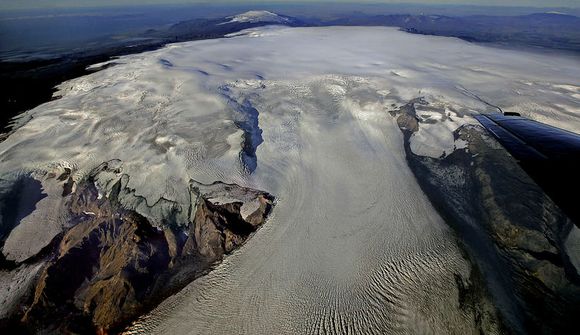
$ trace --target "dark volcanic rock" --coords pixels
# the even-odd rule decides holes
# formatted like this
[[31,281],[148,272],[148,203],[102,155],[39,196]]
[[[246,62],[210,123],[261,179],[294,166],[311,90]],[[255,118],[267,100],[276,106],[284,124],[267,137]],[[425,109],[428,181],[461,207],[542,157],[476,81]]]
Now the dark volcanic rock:
[[21,317],[21,321],[0,323],[12,331],[38,333],[109,333],[119,331],[129,322],[207,271],[247,240],[265,221],[272,208],[274,198],[267,193],[220,183],[205,185],[192,181],[191,192],[196,195],[192,203],[189,224],[185,226],[174,225],[169,222],[154,222],[135,210],[122,205],[118,200],[123,194],[120,180],[109,197],[101,196],[94,180],[102,171],[110,172],[109,165],[105,164],[96,169],[87,180],[80,182],[76,190],[69,185],[75,184],[68,170],[57,178],[64,184],[64,195],[69,197],[67,205],[71,215],[66,230],[56,238],[53,249],[47,257],[46,263],[36,280],[30,302],[24,310],[13,314],[13,320]]
[[391,113],[397,120],[405,139],[405,148],[407,159],[419,183],[443,217],[457,232],[473,263],[477,265],[485,278],[489,290],[510,329],[516,333],[543,334],[562,334],[574,332],[575,319],[580,312],[580,277],[565,246],[566,238],[575,225],[533,181],[516,162],[482,127],[467,125],[455,131],[454,136],[468,142],[468,148],[455,151],[439,159],[415,155],[410,148],[409,139],[420,126],[415,115],[415,103],[426,103],[418,99]]

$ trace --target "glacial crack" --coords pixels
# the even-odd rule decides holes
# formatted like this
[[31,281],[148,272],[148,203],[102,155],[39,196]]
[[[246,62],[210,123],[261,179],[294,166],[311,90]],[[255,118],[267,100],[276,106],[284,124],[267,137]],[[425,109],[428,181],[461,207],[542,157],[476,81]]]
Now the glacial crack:
[[239,102],[228,94],[230,90],[226,85],[221,88],[222,95],[226,98],[229,105],[235,111],[234,118],[234,122],[237,127],[243,131],[243,141],[241,145],[240,158],[245,170],[249,173],[254,172],[257,167],[258,163],[256,152],[259,145],[263,143],[262,130],[259,126],[259,113],[248,98],[243,98],[242,102]]

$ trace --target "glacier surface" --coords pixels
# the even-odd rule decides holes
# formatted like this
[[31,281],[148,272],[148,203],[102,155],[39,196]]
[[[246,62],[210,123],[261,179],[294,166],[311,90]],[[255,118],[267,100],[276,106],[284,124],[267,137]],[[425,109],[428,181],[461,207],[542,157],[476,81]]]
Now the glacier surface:
[[[121,57],[115,66],[61,84],[57,94],[60,98],[33,109],[15,120],[16,131],[0,145],[0,174],[5,181],[29,174],[36,176],[68,168],[78,180],[104,161],[119,160],[130,179],[127,187],[151,204],[163,199],[185,204],[189,201],[188,185],[191,179],[208,184],[217,180],[268,191],[279,199],[268,224],[210,274],[194,282],[133,325],[132,333],[204,334],[209,333],[418,333],[426,331],[463,334],[474,330],[476,321],[459,307],[455,277],[469,278],[470,264],[462,255],[452,232],[423,194],[406,162],[401,132],[388,112],[420,97],[430,104],[417,112],[422,128],[410,141],[414,153],[437,158],[465,146],[451,135],[462,124],[474,122],[470,115],[496,111],[495,106],[580,133],[580,67],[577,59],[484,47],[449,38],[405,34],[392,28],[372,27],[287,28],[274,26],[252,29],[221,39],[174,44],[156,51]],[[28,258],[31,251],[21,246],[49,244],[49,235],[58,233],[59,217],[55,213],[55,202],[49,194],[30,215],[47,217],[47,237],[17,231],[8,237],[3,252],[15,261]],[[57,192],[43,185],[45,192]]]

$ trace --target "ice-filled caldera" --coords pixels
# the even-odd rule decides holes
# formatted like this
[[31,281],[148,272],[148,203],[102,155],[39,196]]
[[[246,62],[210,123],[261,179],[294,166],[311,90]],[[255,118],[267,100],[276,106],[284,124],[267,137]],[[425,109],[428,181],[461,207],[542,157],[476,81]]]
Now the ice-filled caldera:
[[[174,44],[155,51],[114,59],[115,66],[60,84],[56,99],[23,114],[15,122],[16,129],[0,146],[0,174],[5,182],[23,175],[38,176],[68,167],[77,180],[103,162],[117,160],[128,177],[127,188],[153,205],[162,199],[185,205],[190,201],[188,185],[191,179],[201,183],[221,181],[268,191],[279,200],[266,226],[208,275],[195,281],[133,325],[132,333],[200,334],[243,333],[281,334],[288,333],[420,333],[425,332],[466,334],[474,331],[476,320],[459,308],[456,278],[468,279],[471,267],[459,249],[453,233],[423,194],[406,162],[402,135],[389,111],[421,97],[429,104],[416,110],[421,126],[410,140],[414,154],[438,158],[466,146],[451,135],[462,124],[473,123],[472,114],[498,112],[495,106],[574,131],[580,131],[580,66],[575,58],[485,47],[450,38],[413,35],[390,28],[368,27],[291,28],[271,26],[244,31],[227,38]],[[60,230],[59,201],[50,185],[42,185],[48,195],[37,203],[34,211],[7,238],[3,251],[9,260],[24,260],[38,249]],[[46,225],[41,237],[31,225]],[[164,213],[141,213],[153,216]]]

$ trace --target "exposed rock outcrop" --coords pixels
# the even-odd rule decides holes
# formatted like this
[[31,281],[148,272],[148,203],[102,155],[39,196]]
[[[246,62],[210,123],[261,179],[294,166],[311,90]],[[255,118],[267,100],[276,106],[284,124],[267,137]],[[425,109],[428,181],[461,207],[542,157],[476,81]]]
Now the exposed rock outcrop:
[[571,231],[576,228],[572,222],[518,165],[516,161],[492,138],[479,126],[466,125],[456,130],[453,136],[468,143],[467,148],[458,150],[438,159],[416,155],[410,149],[409,140],[420,126],[415,111],[415,103],[426,103],[419,98],[390,113],[395,117],[404,136],[407,159],[421,186],[444,218],[458,233],[466,250],[485,277],[487,286],[510,329],[517,333],[542,334],[571,333],[580,310],[580,277],[571,260],[574,256],[570,254],[565,244]]
[[[125,189],[126,176],[122,174],[119,163],[103,163],[84,180],[76,182],[68,169],[59,175],[47,176],[62,183],[69,219],[62,233],[56,237],[44,259],[39,263],[42,268],[31,283],[32,293],[27,301],[25,294],[18,311],[9,316],[22,320],[3,324],[21,332],[66,333],[113,333],[119,331],[129,322],[193,280],[208,271],[224,257],[242,244],[264,223],[272,208],[274,198],[268,193],[221,183],[205,185],[192,181],[190,185],[191,201],[186,223],[171,222],[171,215],[157,223],[155,218],[123,204],[122,197],[131,196],[132,190]],[[101,174],[115,175],[117,179],[105,196],[97,184]],[[173,209],[182,210],[176,203]]]

